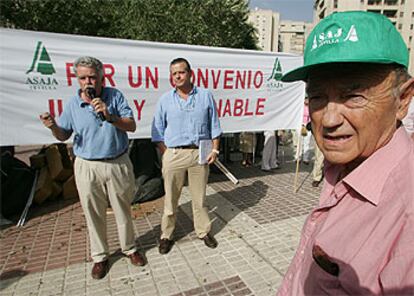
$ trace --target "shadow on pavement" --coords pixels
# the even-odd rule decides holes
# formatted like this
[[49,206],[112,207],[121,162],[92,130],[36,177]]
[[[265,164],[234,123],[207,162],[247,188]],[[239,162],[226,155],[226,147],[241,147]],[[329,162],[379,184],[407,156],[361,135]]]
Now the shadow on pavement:
[[12,269],[14,270],[10,270],[1,274],[0,279],[0,290],[3,290],[14,283],[14,282],[18,281],[23,277],[28,274],[28,272],[20,269]]
[[[223,199],[223,194],[232,204],[231,208],[226,209],[226,217],[222,217],[216,213],[216,216],[220,219],[221,223],[215,223],[212,215],[210,212],[210,218],[212,218],[212,232],[214,235],[220,232],[227,224],[231,220],[246,209],[255,205],[267,194],[268,186],[261,181],[254,181],[252,184],[238,187],[232,190],[218,193],[213,195],[207,196],[207,204],[210,209],[214,209],[220,205],[219,199]],[[190,201],[179,206],[177,213],[176,226],[173,237],[174,241],[181,241],[198,239],[194,231],[192,216],[192,205]],[[160,223],[155,222],[156,226],[151,230],[140,236],[136,240],[138,246],[139,244],[141,250],[144,254],[151,249],[158,246],[160,234],[161,234]],[[233,198],[235,202],[237,199],[244,198],[242,204],[238,204],[235,206],[231,199]],[[190,217],[186,214],[189,213]]]

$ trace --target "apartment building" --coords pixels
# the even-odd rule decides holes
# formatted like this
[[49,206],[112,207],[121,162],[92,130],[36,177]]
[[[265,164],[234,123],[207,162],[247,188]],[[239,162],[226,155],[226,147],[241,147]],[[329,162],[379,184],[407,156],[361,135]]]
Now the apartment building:
[[254,10],[250,11],[248,21],[253,24],[257,31],[259,46],[264,51],[278,51],[279,41],[279,32],[280,14],[271,10],[262,10],[257,8]]
[[279,28],[279,52],[287,52],[292,53],[303,54],[307,36],[308,36],[313,26],[309,23],[297,21],[281,21]]
[[282,52],[286,52],[299,54],[303,54],[306,38],[310,32],[314,24],[297,21],[280,21],[280,14],[271,10],[263,10],[255,8],[257,9],[250,11],[249,17],[248,21],[252,23],[256,29],[260,48],[265,51]]
[[356,10],[360,10],[383,14],[383,15],[387,16],[401,34],[409,49],[410,61],[409,71],[412,76],[414,73],[414,6],[414,0],[314,0],[314,22],[316,23],[325,17],[334,12]]

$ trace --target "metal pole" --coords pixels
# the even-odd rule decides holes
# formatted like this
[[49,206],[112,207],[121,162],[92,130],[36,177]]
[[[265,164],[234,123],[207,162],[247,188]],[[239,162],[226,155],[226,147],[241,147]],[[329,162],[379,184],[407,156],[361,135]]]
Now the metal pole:
[[39,169],[35,171],[35,176],[31,191],[27,202],[24,210],[21,215],[20,219],[17,224],[17,227],[22,227],[24,224],[30,207],[33,201],[34,196],[38,178],[39,173]]
[[299,171],[299,167],[300,159],[302,151],[302,136],[299,132],[298,134],[298,138],[299,136],[298,143],[297,155],[296,164],[296,169],[294,181],[294,193],[296,193],[298,191],[297,184],[298,175]]

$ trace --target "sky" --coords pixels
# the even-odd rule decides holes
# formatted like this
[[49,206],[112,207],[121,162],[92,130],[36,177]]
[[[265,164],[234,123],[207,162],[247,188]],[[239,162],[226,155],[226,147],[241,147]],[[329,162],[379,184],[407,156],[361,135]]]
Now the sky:
[[298,21],[313,22],[313,6],[314,0],[249,0],[249,6],[252,10],[256,7],[263,9],[269,9],[280,13],[281,20],[289,20]]

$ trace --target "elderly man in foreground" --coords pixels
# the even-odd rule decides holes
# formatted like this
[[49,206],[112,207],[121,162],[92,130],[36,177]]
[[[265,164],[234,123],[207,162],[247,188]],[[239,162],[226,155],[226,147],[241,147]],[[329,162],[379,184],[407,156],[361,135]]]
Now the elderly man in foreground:
[[297,252],[279,290],[278,295],[414,295],[414,143],[400,122],[406,115],[414,90],[414,79],[407,74],[408,50],[400,35],[389,20],[382,15],[359,11],[333,14],[322,20],[311,33],[306,44],[304,66],[285,74],[282,80],[286,82],[302,80],[306,82],[313,133],[317,143],[325,158],[325,180],[318,206],[312,212],[305,223]]

